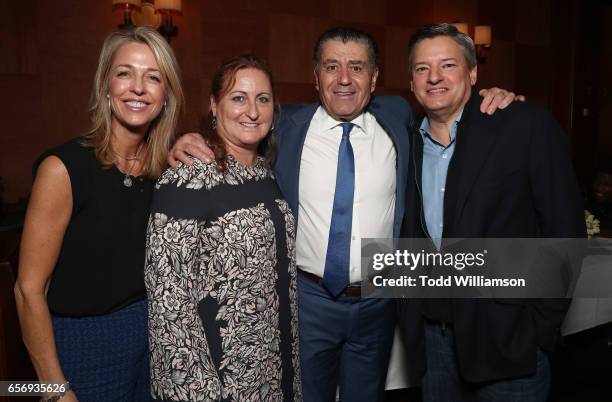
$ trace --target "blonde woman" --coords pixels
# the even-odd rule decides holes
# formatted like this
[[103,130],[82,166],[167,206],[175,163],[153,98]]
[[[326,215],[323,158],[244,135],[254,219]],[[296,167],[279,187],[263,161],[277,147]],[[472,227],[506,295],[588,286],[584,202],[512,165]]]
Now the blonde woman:
[[81,401],[132,401],[149,400],[148,346],[147,337],[147,306],[143,275],[146,228],[153,183],[165,168],[167,150],[173,138],[184,103],[178,65],[169,44],[155,31],[148,28],[111,33],[106,39],[101,52],[92,94],[92,129],[86,134],[45,152],[34,165],[35,178],[25,224],[15,293],[24,340],[40,381],[46,383],[63,383],[68,391],[48,395],[42,400]]

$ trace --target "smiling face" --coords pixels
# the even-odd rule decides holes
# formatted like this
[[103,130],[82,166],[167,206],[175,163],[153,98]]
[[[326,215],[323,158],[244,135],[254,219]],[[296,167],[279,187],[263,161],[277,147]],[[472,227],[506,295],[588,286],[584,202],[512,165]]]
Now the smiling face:
[[445,120],[454,118],[469,99],[471,92],[471,87],[476,83],[477,71],[475,66],[470,70],[459,45],[451,38],[447,36],[439,36],[437,37],[423,40],[417,44],[413,51],[413,58],[411,88],[416,98],[430,117],[438,117]]
[[134,132],[146,133],[150,124],[159,114],[163,107],[165,96],[165,87],[158,64],[150,48],[144,44],[133,42],[121,46],[117,51],[114,57],[110,72],[109,98],[111,103],[113,131],[124,128]]
[[367,105],[374,90],[379,69],[373,69],[369,60],[367,44],[351,41],[344,43],[339,40],[330,40],[322,44],[320,61],[315,71],[316,88],[319,93],[320,101],[329,115],[339,121],[350,121],[362,113]]
[[270,81],[263,71],[253,68],[244,68],[236,72],[234,85],[217,100],[211,95],[211,108],[217,122],[216,130],[226,147],[227,152],[240,159],[239,154],[245,154],[256,155],[258,144],[267,136],[273,121],[274,106],[272,89]]

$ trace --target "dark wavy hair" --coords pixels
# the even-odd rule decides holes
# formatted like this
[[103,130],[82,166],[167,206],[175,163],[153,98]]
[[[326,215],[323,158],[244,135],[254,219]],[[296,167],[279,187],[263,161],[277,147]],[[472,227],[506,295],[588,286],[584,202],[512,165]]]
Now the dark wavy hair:
[[[275,85],[269,65],[263,60],[254,54],[248,53],[235,56],[224,61],[217,70],[213,76],[211,87],[211,94],[217,103],[226,95],[235,84],[237,72],[244,69],[251,68],[262,71],[270,81],[272,93],[274,111],[272,128],[267,135],[260,143],[258,147],[258,154],[264,156],[267,166],[270,167],[275,156],[276,148],[275,138],[273,134],[273,129],[280,113],[280,104],[277,97]],[[214,153],[216,161],[221,171],[226,171],[227,150],[220,136],[212,126],[213,115],[211,110],[203,120],[201,129],[205,140]]]
[[315,45],[313,53],[313,61],[316,69],[319,70],[321,63],[322,46],[329,41],[340,41],[345,44],[349,42],[353,42],[367,45],[370,66],[373,71],[377,68],[378,46],[372,36],[365,32],[349,27],[334,27],[324,32],[318,39]]

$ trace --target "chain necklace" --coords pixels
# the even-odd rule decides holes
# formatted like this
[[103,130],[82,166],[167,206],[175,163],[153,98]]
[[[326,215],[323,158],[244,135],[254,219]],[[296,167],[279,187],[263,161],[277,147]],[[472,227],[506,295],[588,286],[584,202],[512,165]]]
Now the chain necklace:
[[123,185],[128,188],[132,186],[133,182],[130,175],[134,167],[134,162],[140,160],[139,155],[140,152],[144,143],[142,141],[136,152],[133,156],[129,157],[125,157],[120,155],[113,151],[116,156],[129,162],[129,168],[125,174],[123,181]]
[[142,142],[135,155],[130,157],[125,157],[119,154],[114,151],[113,152],[115,155],[116,156],[124,160],[129,161],[136,161],[140,159],[138,155],[139,150],[140,152],[140,147],[142,146]]

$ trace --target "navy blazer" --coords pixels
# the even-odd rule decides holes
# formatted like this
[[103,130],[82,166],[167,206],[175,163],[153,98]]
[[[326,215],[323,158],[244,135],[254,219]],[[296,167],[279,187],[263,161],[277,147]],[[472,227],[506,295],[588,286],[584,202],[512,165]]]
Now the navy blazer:
[[[479,106],[482,99],[474,90],[458,123],[456,147],[448,169],[444,203],[444,238],[538,238],[583,238],[586,234],[581,196],[572,166],[566,137],[557,122],[547,111],[526,103],[516,102],[490,116],[480,112]],[[452,303],[455,345],[462,378],[475,383],[527,376],[535,373],[537,347],[552,353],[557,343],[561,325],[570,300],[514,299],[455,299]],[[417,179],[409,184],[406,215],[403,231],[404,237],[418,237],[427,234],[419,191],[421,187],[423,142],[419,131],[414,129],[412,174]],[[405,332],[409,354],[418,358],[410,361],[419,369],[424,369],[423,338],[418,301],[412,300],[398,304],[401,316],[400,324]]]
[[[298,215],[299,173],[300,169],[301,155],[306,135],[312,119],[320,103],[302,105],[283,105],[280,120],[276,125],[277,155],[273,167],[277,182],[282,192],[293,211],[297,222]],[[410,134],[414,121],[414,115],[408,103],[401,97],[378,96],[372,98],[366,110],[374,116],[393,141],[397,154],[396,179],[396,197],[393,235],[398,237],[404,213],[406,187],[410,154]]]

